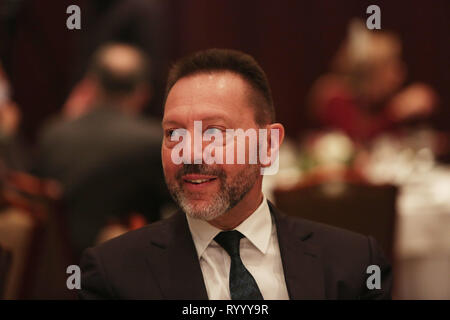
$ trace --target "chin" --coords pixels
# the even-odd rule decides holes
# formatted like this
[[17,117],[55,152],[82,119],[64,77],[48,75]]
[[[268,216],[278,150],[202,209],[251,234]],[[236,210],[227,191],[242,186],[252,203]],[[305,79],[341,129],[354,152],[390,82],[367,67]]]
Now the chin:
[[202,220],[206,221],[210,221],[215,219],[223,215],[226,211],[223,205],[211,204],[194,204],[200,201],[193,201],[189,201],[189,203],[182,204],[181,206],[184,212],[188,215],[193,218]]
[[225,213],[217,213],[211,214],[211,212],[197,211],[187,211],[186,214],[188,214],[191,218],[198,219],[206,221],[211,221],[223,215]]

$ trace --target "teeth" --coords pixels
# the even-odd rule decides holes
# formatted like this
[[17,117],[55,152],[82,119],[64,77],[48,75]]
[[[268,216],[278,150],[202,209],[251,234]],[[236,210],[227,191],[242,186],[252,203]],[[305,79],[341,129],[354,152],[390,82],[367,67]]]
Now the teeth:
[[187,180],[188,182],[198,184],[206,182],[211,180],[213,179],[197,179],[195,180]]
[[208,181],[207,179],[202,179],[200,180],[191,180],[191,182],[196,183],[202,183]]

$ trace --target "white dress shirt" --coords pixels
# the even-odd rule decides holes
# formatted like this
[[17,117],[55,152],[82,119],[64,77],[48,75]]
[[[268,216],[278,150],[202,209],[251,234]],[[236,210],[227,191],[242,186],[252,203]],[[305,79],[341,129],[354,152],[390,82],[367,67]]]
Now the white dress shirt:
[[[235,228],[245,236],[240,242],[240,254],[242,262],[254,278],[265,300],[285,300],[289,299],[285,280],[275,224],[271,215],[265,195],[262,203],[248,218]],[[230,300],[229,277],[231,260],[227,252],[213,239],[221,230],[213,226],[204,220],[196,219],[186,216],[197,252],[209,300]]]

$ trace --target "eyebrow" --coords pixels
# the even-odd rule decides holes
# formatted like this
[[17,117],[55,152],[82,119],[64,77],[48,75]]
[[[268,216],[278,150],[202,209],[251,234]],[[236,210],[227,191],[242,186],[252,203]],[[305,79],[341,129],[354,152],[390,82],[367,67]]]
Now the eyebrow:
[[163,121],[161,123],[162,126],[167,125],[173,125],[178,126],[179,124],[178,122],[171,120],[165,121],[163,118]]
[[[213,115],[215,116],[208,116],[199,120],[193,120],[196,121],[209,122],[213,121],[218,120],[222,121],[227,124],[229,123],[229,119],[225,117],[221,116]],[[178,121],[172,120],[164,120],[163,118],[162,125],[162,126],[166,125],[183,126]]]

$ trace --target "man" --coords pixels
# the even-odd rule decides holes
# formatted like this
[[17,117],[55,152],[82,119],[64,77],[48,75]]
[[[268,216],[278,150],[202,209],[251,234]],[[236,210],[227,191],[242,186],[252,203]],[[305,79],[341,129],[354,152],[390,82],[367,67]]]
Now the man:
[[[168,29],[170,18],[167,13],[168,2],[164,1],[152,0],[89,0],[79,5],[82,9],[82,29],[78,30],[77,47],[73,59],[73,65],[70,69],[73,73],[72,81],[79,81],[82,76],[90,57],[99,45],[110,42],[125,42],[141,49],[151,60],[151,69],[149,73],[149,79],[154,90],[152,97],[146,109],[146,114],[150,114],[160,116],[166,75],[168,39]],[[83,83],[79,82],[76,87],[82,89]],[[70,116],[71,110],[66,110]],[[66,104],[66,109],[71,107]],[[75,89],[72,94],[76,93]]]
[[85,82],[93,96],[93,105],[89,112],[74,120],[57,122],[47,127],[40,140],[39,157],[36,170],[40,176],[56,179],[62,184],[66,208],[69,237],[77,261],[85,248],[93,245],[99,235],[100,230],[112,219],[120,220],[132,213],[141,213],[151,222],[159,219],[160,207],[170,199],[164,183],[160,157],[161,135],[160,126],[155,121],[145,120],[139,116],[150,96],[150,88],[147,82],[148,62],[143,53],[134,47],[119,43],[106,45],[98,50],[87,73]]
[[[284,129],[282,125],[274,122],[274,109],[268,82],[263,71],[252,57],[236,51],[211,49],[181,60],[170,71],[167,87],[163,123],[164,135],[162,149],[162,158],[166,182],[171,193],[181,210],[170,219],[153,224],[86,251],[81,263],[82,277],[80,297],[84,299],[112,298],[119,299],[348,299],[390,298],[391,270],[374,240],[358,234],[304,220],[287,217],[267,201],[261,190],[262,180],[261,169],[273,165],[266,162],[251,163],[250,138],[246,144],[245,162],[235,164],[231,162],[206,164],[207,152],[198,152],[198,140],[193,142],[193,148],[179,148],[180,137],[191,143],[190,137],[202,136],[197,131],[199,121],[204,130],[216,133],[214,141],[209,143],[199,142],[204,151],[213,143],[215,147],[211,157],[223,152],[227,154],[235,152],[242,144],[233,145],[238,136],[229,137],[226,133],[230,129],[247,131],[265,129],[271,134],[262,135],[259,131],[259,141],[266,142],[267,153],[276,152],[283,139]],[[369,265],[378,265],[381,270],[381,289],[369,290],[366,284],[367,276],[366,270]],[[185,160],[178,162],[180,155]]]

